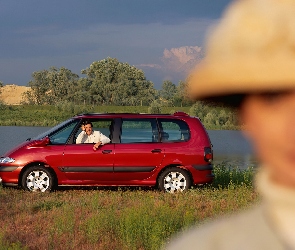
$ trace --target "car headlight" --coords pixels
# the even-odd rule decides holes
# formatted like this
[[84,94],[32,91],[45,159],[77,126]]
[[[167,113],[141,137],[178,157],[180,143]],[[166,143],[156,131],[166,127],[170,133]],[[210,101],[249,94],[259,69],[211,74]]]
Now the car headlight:
[[1,157],[0,159],[0,163],[12,163],[16,160],[15,159],[8,157]]

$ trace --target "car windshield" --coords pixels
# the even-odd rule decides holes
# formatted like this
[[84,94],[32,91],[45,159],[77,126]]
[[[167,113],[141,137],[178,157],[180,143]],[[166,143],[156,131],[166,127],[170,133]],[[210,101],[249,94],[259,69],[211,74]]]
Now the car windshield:
[[63,127],[72,122],[73,122],[74,119],[70,118],[72,119],[69,119],[59,124],[44,132],[33,138],[31,139],[34,140],[38,140],[42,139],[47,136],[51,134],[57,130],[58,130]]

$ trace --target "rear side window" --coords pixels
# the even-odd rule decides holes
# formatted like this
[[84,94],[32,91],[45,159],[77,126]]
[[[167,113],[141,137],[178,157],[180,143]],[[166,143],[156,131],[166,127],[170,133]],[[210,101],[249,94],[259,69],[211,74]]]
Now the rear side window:
[[122,119],[122,128],[121,139],[121,143],[134,143],[149,142],[153,142],[158,141],[158,133],[156,119]]
[[187,123],[182,120],[174,119],[158,119],[159,124],[161,141],[163,142],[167,142],[171,141],[176,142],[186,141],[189,140],[190,136],[190,131],[188,126]]

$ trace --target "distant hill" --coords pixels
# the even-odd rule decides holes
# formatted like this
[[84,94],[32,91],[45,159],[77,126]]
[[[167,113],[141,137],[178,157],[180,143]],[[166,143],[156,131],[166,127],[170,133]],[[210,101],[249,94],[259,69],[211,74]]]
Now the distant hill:
[[12,85],[6,85],[1,88],[0,100],[9,105],[17,105],[21,104],[22,100],[22,96],[24,92],[28,91],[31,89],[30,87],[14,85],[15,84],[10,84]]

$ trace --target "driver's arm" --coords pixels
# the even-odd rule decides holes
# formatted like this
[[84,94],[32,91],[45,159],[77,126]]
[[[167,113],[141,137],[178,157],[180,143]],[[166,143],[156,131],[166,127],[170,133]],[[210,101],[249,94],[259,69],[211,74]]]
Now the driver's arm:
[[83,131],[81,131],[76,140],[76,144],[81,144],[84,136],[85,134],[85,132]]

